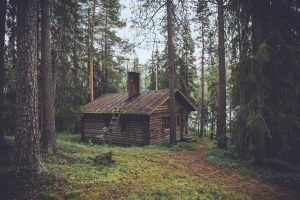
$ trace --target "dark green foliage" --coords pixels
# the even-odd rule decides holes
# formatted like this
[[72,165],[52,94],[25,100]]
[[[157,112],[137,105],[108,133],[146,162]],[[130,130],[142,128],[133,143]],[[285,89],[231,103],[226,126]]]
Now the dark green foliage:
[[[79,131],[79,116],[80,106],[86,104],[88,96],[88,53],[87,49],[91,14],[91,1],[59,0],[52,0],[51,7],[52,55],[54,91],[55,95],[55,113],[57,130]],[[95,71],[95,95],[98,97],[107,92],[116,92],[126,88],[123,87],[126,77],[124,67],[124,59],[132,49],[132,45],[117,35],[116,29],[124,27],[126,24],[120,19],[121,5],[119,0],[112,1],[101,1],[101,6],[97,5],[95,35],[95,51],[94,55]],[[7,41],[5,48],[5,65],[6,69],[4,110],[3,108],[5,126],[3,127],[5,134],[14,134],[15,122],[16,74],[16,11],[15,0],[10,0],[7,5],[6,30]]]
[[177,88],[184,93],[184,95],[188,98],[193,102],[196,100],[193,97],[193,93],[194,93],[197,76],[194,53],[195,53],[195,45],[191,33],[189,21],[185,18],[182,30],[181,37],[177,45],[178,53],[177,60],[176,62],[177,66],[176,87]]
[[[260,47],[255,55],[250,57],[251,47],[246,45],[242,45],[241,60],[234,70],[233,77],[233,101],[236,111],[235,119],[233,124],[234,136],[234,142],[239,153],[244,154],[248,151],[252,151],[256,148],[255,144],[256,134],[258,131],[263,132],[266,136],[265,148],[267,158],[284,160],[298,164],[300,160],[299,153],[300,149],[299,145],[300,139],[299,133],[300,129],[300,112],[299,101],[300,88],[298,82],[300,78],[300,54],[299,43],[300,39],[299,34],[300,33],[299,24],[294,21],[300,18],[300,12],[294,9],[300,7],[293,2],[273,1],[269,1],[272,2],[264,13],[268,19],[266,28],[268,36]],[[246,31],[251,28],[250,22],[252,11],[252,3],[248,1],[242,3],[239,1],[232,1],[232,6],[235,10],[236,17],[241,17],[242,24],[242,42],[246,44],[247,37],[251,37],[251,33]],[[261,110],[258,107],[258,100],[263,105]],[[243,16],[239,12],[238,8],[242,10]]]
[[[82,3],[77,1],[54,1],[53,37],[55,45],[54,54],[59,56],[57,63],[53,57],[57,67],[57,80],[56,117],[58,130],[72,130],[79,131],[78,127],[79,117],[76,113],[80,112],[80,106],[87,103],[88,93],[88,53],[87,49],[88,45],[90,28],[91,14],[91,2],[86,2]],[[112,1],[102,1],[101,6],[97,5],[95,20],[95,33],[94,46],[98,46],[94,50],[94,92],[96,98],[105,93],[110,92],[118,92],[124,82],[125,72],[121,66],[127,53],[131,49],[131,45],[125,40],[117,36],[115,29],[124,27],[125,23],[120,18],[121,5],[118,0]],[[120,54],[115,52],[121,52]]]
[[156,72],[157,74],[157,89],[163,89],[167,87],[168,83],[167,82],[167,59],[166,49],[165,49],[161,52],[160,53],[157,49],[155,52],[152,52],[152,59],[149,65],[148,72],[149,70],[150,79],[148,87],[148,89],[153,90],[155,90],[156,88]]

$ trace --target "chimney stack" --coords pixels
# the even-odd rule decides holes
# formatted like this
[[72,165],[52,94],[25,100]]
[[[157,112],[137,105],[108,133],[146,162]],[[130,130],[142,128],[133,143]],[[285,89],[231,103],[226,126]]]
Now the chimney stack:
[[139,73],[135,72],[128,72],[128,82],[127,86],[128,94],[128,98],[131,98],[138,95],[139,93]]

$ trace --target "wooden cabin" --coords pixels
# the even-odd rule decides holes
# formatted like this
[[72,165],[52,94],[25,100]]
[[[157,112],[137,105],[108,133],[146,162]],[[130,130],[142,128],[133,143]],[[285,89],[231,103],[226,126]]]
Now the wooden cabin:
[[[82,111],[82,126],[81,135],[83,140],[90,140],[97,143],[107,143],[123,145],[142,145],[168,143],[169,139],[170,123],[168,102],[169,102],[169,89],[157,90],[152,90],[139,93],[139,74],[134,72],[128,72],[128,92],[104,94],[97,99],[87,104]],[[175,91],[176,109],[176,128],[177,140],[183,139],[189,114],[192,111],[196,111],[194,107],[182,93],[178,90]]]

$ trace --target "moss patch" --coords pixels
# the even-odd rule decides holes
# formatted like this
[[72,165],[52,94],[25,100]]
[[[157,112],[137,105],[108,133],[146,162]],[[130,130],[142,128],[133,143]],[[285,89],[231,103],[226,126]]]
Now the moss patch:
[[[292,199],[297,193],[280,188],[249,176],[245,176],[214,164],[205,158],[204,152],[208,149],[213,149],[214,144],[206,140],[195,143],[179,143],[173,146],[169,146],[151,145],[143,147],[125,147],[105,145],[97,145],[90,143],[85,143],[80,141],[80,135],[74,134],[59,134],[57,141],[59,152],[54,155],[43,155],[43,160],[46,167],[54,176],[66,181],[59,183],[51,183],[51,186],[46,185],[42,191],[51,191],[40,194],[39,198],[52,198],[74,199],[78,200],[83,199],[188,199],[281,199],[285,197]],[[95,158],[100,155],[104,155],[111,151],[111,156],[114,161],[108,165],[100,164],[95,164]],[[225,154],[220,154],[222,158]]]
[[219,165],[220,166],[229,170],[233,170],[241,173],[246,174],[270,181],[275,182],[278,184],[284,185],[295,189],[300,190],[300,168],[289,164],[282,161],[272,160],[267,160],[265,166],[266,167],[255,167],[253,164],[254,160],[250,159],[244,160],[239,158],[234,152],[232,148],[226,150],[222,150],[215,147],[211,147],[206,151],[205,156],[209,160]]

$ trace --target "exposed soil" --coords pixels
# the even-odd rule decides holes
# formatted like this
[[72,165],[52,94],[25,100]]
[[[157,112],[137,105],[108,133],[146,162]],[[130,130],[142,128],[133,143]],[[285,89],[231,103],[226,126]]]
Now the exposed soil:
[[276,200],[300,199],[300,190],[292,189],[262,180],[254,177],[225,169],[205,159],[203,155],[205,150],[205,146],[196,151],[191,151],[177,152],[169,154],[169,158],[174,158],[185,167],[187,172],[192,176],[196,177],[203,180],[204,182],[211,183],[215,184],[224,189],[234,191],[245,194],[253,199]]
[[[197,150],[191,151],[187,151],[154,153],[147,157],[147,161],[151,165],[169,169],[174,173],[178,173],[183,174],[192,181],[198,182],[199,180],[203,183],[216,185],[226,191],[232,191],[246,195],[253,199],[276,200],[296,200],[300,199],[300,188],[297,190],[266,181],[252,176],[243,174],[223,168],[212,162],[204,158],[204,153],[207,148],[204,143],[198,146]],[[65,189],[70,187],[68,180],[66,180],[51,176],[49,174],[33,179],[29,177],[21,180],[16,177],[12,171],[8,173],[1,173],[0,182],[0,199],[34,199],[42,191],[50,189],[63,196]],[[144,183],[137,178],[132,184],[125,184],[118,188],[117,190],[108,186],[103,188],[94,187],[90,185],[81,187],[79,183],[80,188],[85,190],[85,195],[95,194],[98,199],[118,199],[118,197],[126,195],[139,187],[148,187],[149,182]],[[0,154],[2,162],[5,161],[12,161],[5,163],[12,165],[14,159],[4,158],[9,155],[2,151]],[[140,160],[139,156],[145,158],[145,155],[139,155],[135,158]],[[33,181],[27,181],[31,179]]]

